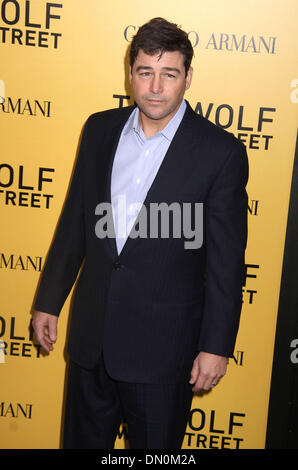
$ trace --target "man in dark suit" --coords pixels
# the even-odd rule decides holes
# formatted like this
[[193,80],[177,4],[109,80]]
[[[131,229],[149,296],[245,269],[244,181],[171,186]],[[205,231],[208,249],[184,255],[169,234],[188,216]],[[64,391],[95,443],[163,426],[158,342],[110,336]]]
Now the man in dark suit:
[[[64,448],[112,448],[122,417],[127,422],[130,448],[181,448],[194,391],[212,389],[226,372],[227,358],[233,355],[242,302],[242,283],[247,232],[247,196],[245,188],[248,176],[248,166],[245,148],[235,137],[195,113],[183,97],[191,83],[193,50],[185,32],[166,20],[157,17],[141,27],[132,42],[130,50],[130,81],[136,105],[97,113],[90,116],[85,126],[72,182],[43,272],[36,297],[33,324],[38,340],[45,350],[51,351],[56,340],[58,315],[81,269],[75,292],[68,345],[70,361],[64,430]],[[177,210],[171,219],[168,211],[173,207],[186,210],[182,220],[195,228],[195,236],[201,231],[202,243],[191,243],[185,231],[177,237]],[[160,204],[166,208],[157,227],[150,210]],[[167,215],[168,231],[165,237],[160,227]]]

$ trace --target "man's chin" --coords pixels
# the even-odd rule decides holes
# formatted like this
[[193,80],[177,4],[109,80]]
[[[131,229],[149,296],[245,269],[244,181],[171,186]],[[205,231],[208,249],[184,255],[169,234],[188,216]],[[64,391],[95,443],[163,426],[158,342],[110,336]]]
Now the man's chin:
[[158,110],[159,109],[153,110],[148,110],[147,108],[143,107],[139,107],[141,111],[148,119],[157,120],[161,120],[165,118],[172,113],[170,112],[172,111]]
[[163,119],[167,117],[167,115],[159,114],[154,114],[144,113],[148,119],[155,120],[153,121],[158,121]]

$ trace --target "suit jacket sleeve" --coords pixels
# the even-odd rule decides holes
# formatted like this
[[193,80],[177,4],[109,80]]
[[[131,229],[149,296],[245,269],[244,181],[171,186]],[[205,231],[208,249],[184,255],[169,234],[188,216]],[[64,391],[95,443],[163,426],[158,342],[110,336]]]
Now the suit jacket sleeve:
[[84,163],[86,156],[86,147],[88,120],[83,132],[77,160],[68,193],[48,255],[44,267],[37,292],[34,304],[34,309],[58,316],[69,293],[74,283],[83,260],[85,253],[85,237],[84,218],[83,195],[83,185]]
[[244,259],[247,237],[247,195],[245,187],[248,179],[248,163],[246,150],[243,144],[235,140],[235,144],[214,182],[209,193],[206,204],[205,227],[206,259],[206,283],[204,308],[199,340],[199,350],[228,357],[232,357],[234,349],[239,323],[242,304],[242,288],[245,263]]

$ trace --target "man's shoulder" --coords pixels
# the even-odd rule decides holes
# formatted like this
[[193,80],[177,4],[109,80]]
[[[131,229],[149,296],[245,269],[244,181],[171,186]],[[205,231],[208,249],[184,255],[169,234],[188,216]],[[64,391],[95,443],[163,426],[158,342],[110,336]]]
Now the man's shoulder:
[[225,147],[234,146],[242,148],[243,144],[236,138],[234,134],[221,127],[220,127],[205,117],[197,113],[190,107],[189,112],[189,117],[190,117],[194,132],[200,140],[204,140],[211,143],[216,146]]
[[118,108],[113,108],[105,110],[92,113],[88,118],[86,122],[87,125],[93,125],[91,124],[99,125],[103,124],[108,123],[116,124],[128,118],[131,113],[135,108],[134,104],[133,106],[130,106]]

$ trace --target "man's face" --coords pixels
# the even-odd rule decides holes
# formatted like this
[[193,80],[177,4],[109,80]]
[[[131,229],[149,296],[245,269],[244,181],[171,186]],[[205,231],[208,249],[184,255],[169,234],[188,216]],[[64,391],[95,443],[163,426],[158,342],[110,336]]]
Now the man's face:
[[192,69],[191,66],[185,77],[184,56],[178,51],[164,52],[160,58],[158,54],[151,56],[140,50],[132,68],[130,68],[130,74],[129,78],[135,100],[139,108],[144,115],[151,120],[158,120],[161,124],[166,125],[176,112],[179,107],[186,89],[190,87],[192,75]]

